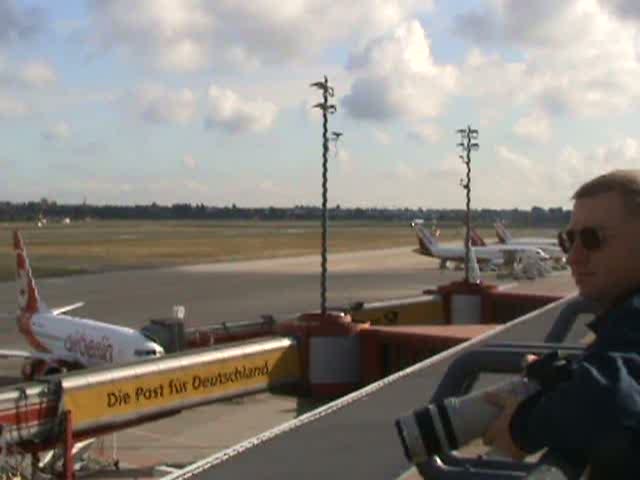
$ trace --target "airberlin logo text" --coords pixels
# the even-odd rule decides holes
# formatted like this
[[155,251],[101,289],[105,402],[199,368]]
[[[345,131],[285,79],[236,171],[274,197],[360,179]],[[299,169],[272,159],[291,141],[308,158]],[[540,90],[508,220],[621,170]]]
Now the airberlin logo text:
[[64,347],[68,352],[77,354],[88,359],[95,359],[107,363],[113,363],[113,346],[108,337],[104,336],[100,339],[97,340],[86,336],[80,333],[76,333],[66,336],[64,342]]
[[189,377],[173,378],[168,381],[152,386],[138,386],[131,390],[120,389],[107,393],[107,407],[111,408],[172,397],[192,393],[204,393],[208,390],[218,387],[259,377],[266,377],[270,370],[267,360],[260,366],[246,366],[236,367],[232,370],[216,372],[209,375],[195,374]]

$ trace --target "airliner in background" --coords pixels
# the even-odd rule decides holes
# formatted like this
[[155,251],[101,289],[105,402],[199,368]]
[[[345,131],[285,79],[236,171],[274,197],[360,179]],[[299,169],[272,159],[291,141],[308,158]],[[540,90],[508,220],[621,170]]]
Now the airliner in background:
[[502,244],[517,245],[530,245],[554,247],[560,249],[557,238],[541,237],[527,237],[513,238],[509,231],[506,228],[503,223],[498,221],[494,223],[497,240]]
[[[472,249],[479,267],[484,270],[495,267],[512,265],[524,255],[534,256],[538,261],[547,262],[551,258],[539,248],[530,246],[510,245],[496,245],[472,246],[477,240],[477,232],[471,236]],[[417,235],[419,244],[418,253],[439,259],[441,269],[447,268],[448,262],[463,263],[465,259],[465,248],[461,246],[441,246],[436,238],[425,229],[422,221],[415,220],[410,223]]]
[[[513,238],[501,222],[497,222],[494,224],[497,237],[501,245],[522,246],[539,248],[551,257],[556,268],[562,269],[567,268],[566,261],[566,255],[559,246],[557,239],[546,237],[527,237]],[[479,234],[475,235],[483,241]]]
[[55,309],[48,308],[39,295],[31,270],[22,238],[18,231],[13,232],[13,245],[16,256],[17,268],[18,308],[16,320],[19,331],[26,339],[33,351],[10,350],[0,349],[0,358],[22,358],[26,360],[21,373],[28,380],[43,375],[59,373],[69,370],[99,365],[121,363],[164,355],[164,349],[152,338],[134,329],[67,315],[64,313],[82,306],[83,302]]

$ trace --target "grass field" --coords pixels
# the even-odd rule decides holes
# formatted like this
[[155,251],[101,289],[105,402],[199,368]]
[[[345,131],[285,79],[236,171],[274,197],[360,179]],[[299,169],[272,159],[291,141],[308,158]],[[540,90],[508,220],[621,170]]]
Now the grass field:
[[[142,268],[301,255],[320,253],[321,241],[321,224],[316,221],[273,222],[257,221],[95,221],[66,225],[48,225],[42,229],[30,224],[0,223],[0,281],[13,279],[15,275],[15,257],[12,249],[11,232],[16,228],[22,232],[34,273],[38,277],[67,275],[76,273],[97,272],[133,268]],[[410,248],[417,247],[416,237],[407,222],[378,222],[336,221],[329,224],[329,253],[406,246]],[[442,228],[441,240],[463,239],[464,231],[461,226],[456,228]],[[478,229],[488,242],[495,242],[495,237],[492,229]],[[550,231],[514,231],[515,235],[549,235]]]

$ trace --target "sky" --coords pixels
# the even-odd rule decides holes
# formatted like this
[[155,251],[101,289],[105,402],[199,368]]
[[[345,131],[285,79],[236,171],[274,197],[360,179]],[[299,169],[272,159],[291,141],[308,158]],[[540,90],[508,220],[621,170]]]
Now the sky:
[[456,130],[470,126],[479,130],[479,150],[471,155],[472,208],[571,207],[571,193],[584,181],[612,169],[640,167],[638,108],[640,99],[640,3],[635,0],[354,0],[346,3],[329,0],[96,0],[59,2],[0,0],[0,201],[54,200],[60,203],[122,204],[179,203],[250,207],[320,205],[322,188],[322,117],[314,105],[321,101],[321,91],[309,85],[328,76],[337,112],[329,117],[329,129],[344,134],[331,148],[328,160],[328,204],[346,207],[464,208],[465,197],[459,181],[465,175]]

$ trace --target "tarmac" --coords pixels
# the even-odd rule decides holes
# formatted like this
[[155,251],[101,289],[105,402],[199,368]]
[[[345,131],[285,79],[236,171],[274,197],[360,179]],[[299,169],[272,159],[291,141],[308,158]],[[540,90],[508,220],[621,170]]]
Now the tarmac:
[[[175,303],[187,307],[187,327],[256,319],[267,313],[279,315],[317,310],[319,306],[319,256],[303,257],[108,273],[100,275],[86,275],[54,279],[37,280],[43,297],[51,307],[81,301],[88,302],[79,315],[140,328],[149,318],[167,316]],[[213,454],[295,418],[319,406],[321,402],[266,392],[197,408],[167,419],[106,436],[96,442],[91,452],[93,467],[100,466],[99,470],[85,473],[93,478],[144,478],[157,477]],[[329,305],[346,305],[356,301],[375,301],[414,296],[425,289],[461,278],[462,272],[437,270],[437,262],[414,254],[408,247],[329,256],[328,299]],[[497,280],[494,274],[485,274],[486,281],[500,284],[513,291],[559,294],[569,294],[575,290],[567,271],[542,279],[516,282],[508,279]],[[11,321],[0,325],[3,349],[26,347]],[[15,311],[15,286],[13,282],[0,283],[0,311]],[[0,383],[17,383],[20,362],[9,360],[0,367]],[[118,459],[120,470],[112,469],[112,459]]]
[[[253,478],[269,479],[298,478],[317,480],[332,478],[363,478],[379,480],[394,479],[411,473],[410,465],[404,457],[394,425],[396,419],[425,404],[432,395],[451,362],[469,343],[478,346],[491,342],[541,342],[550,328],[565,302],[557,302],[527,316],[496,328],[494,332],[490,332],[428,359],[338,400],[296,420],[296,425],[263,434],[231,449],[212,455],[193,466],[183,475],[168,477],[172,480],[188,478],[194,480]],[[575,343],[584,336],[584,327],[580,321],[572,330],[568,342]],[[487,383],[497,382],[497,378],[486,378]]]

